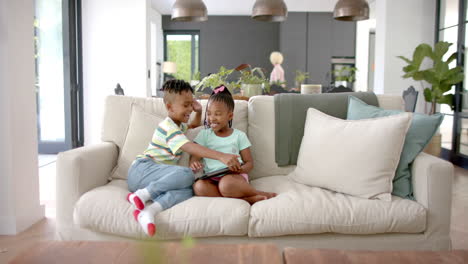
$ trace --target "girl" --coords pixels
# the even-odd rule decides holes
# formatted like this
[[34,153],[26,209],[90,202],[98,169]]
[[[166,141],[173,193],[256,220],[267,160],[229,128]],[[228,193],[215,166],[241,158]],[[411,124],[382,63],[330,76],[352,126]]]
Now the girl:
[[[202,130],[195,139],[194,142],[213,150],[225,153],[240,155],[243,163],[240,170],[230,166],[231,173],[223,176],[202,180],[196,181],[193,187],[196,196],[221,197],[238,198],[243,199],[251,204],[256,202],[274,197],[277,194],[273,193],[259,191],[250,186],[247,173],[253,169],[253,161],[250,150],[251,145],[245,133],[239,130],[231,128],[232,124],[234,107],[234,101],[230,92],[223,84],[214,90],[209,99],[205,115],[205,125],[206,129]],[[190,158],[190,168],[195,172],[204,169],[208,173],[226,167],[224,164],[216,160],[205,158],[201,164],[201,157],[193,155]]]

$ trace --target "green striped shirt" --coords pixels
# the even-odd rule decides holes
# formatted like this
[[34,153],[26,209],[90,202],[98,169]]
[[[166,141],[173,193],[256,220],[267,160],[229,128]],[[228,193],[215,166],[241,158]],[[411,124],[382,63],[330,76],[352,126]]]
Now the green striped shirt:
[[153,134],[152,140],[143,154],[138,156],[138,158],[146,157],[151,158],[158,163],[162,163],[172,165],[176,165],[178,161],[182,155],[181,147],[188,142],[190,142],[184,134],[188,128],[187,124],[182,123],[180,127],[170,118],[168,117],[162,121],[155,130]]

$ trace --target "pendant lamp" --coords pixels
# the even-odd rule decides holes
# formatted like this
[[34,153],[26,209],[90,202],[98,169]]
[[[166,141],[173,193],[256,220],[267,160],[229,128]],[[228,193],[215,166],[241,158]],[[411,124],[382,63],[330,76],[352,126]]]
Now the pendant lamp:
[[334,9],[334,17],[336,20],[347,21],[356,21],[369,19],[369,6],[366,0],[339,0]]
[[285,21],[287,17],[287,7],[283,0],[256,0],[256,1],[253,7],[252,14],[252,18],[259,21],[274,22],[278,22]]
[[172,14],[171,19],[172,21],[189,22],[197,22],[206,21],[208,18],[207,13],[207,9],[205,5],[202,0],[176,0],[172,8]]

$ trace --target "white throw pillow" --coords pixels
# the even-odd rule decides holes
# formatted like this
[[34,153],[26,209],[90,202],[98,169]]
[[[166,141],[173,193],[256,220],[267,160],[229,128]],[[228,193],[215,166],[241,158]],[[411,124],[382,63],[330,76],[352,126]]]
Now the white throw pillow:
[[363,198],[391,201],[392,181],[397,167],[407,131],[412,117],[410,113],[404,113],[392,116],[360,120],[344,120],[329,116],[311,107],[307,113],[304,135],[302,140],[296,169],[289,175],[293,180],[306,185],[318,187]]
[[122,179],[126,180],[128,175],[128,171],[133,161],[136,159],[137,155],[141,154],[145,151],[152,139],[153,134],[158,125],[163,119],[155,115],[145,112],[142,108],[135,104],[132,104],[132,111],[126,137],[119,155],[118,162],[111,175],[113,179]]

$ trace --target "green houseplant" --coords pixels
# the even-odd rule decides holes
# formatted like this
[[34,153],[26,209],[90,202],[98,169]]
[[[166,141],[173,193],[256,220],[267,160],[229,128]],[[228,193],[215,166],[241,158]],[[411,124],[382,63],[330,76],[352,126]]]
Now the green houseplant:
[[333,71],[333,72],[335,76],[335,87],[342,85],[351,89],[353,89],[353,85],[356,79],[356,73],[358,69],[355,67],[347,66],[345,66],[340,68]]
[[309,73],[307,72],[303,72],[299,70],[296,70],[295,73],[295,85],[297,89],[300,89],[301,85],[304,81],[305,79],[309,78]]
[[[421,44],[415,49],[411,60],[403,56],[397,56],[408,64],[403,69],[404,73],[403,78],[412,78],[416,81],[421,81],[421,84],[424,85],[422,81],[426,81],[431,86],[424,89],[424,97],[426,102],[431,103],[431,108],[429,114],[434,114],[436,111],[436,104],[448,104],[453,110],[453,94],[448,93],[451,89],[452,86],[464,80],[463,68],[458,66],[451,68],[449,64],[456,59],[457,53],[454,53],[444,61],[443,57],[448,51],[452,43],[442,41],[435,44],[434,49],[428,44]],[[426,58],[432,61],[432,66],[421,70],[422,61]]]
[[262,69],[259,67],[252,68],[249,64],[242,64],[235,68],[240,72],[240,76],[238,82],[237,82],[244,94],[242,95],[249,97],[262,94],[262,90],[265,89],[269,93],[269,84],[268,79],[266,79]]
[[234,89],[238,87],[238,84],[235,82],[228,82],[228,77],[233,73],[235,69],[228,69],[223,66],[222,65],[217,73],[213,73],[208,76],[204,77],[196,86],[195,91],[199,92],[201,87],[209,88],[213,89],[223,84],[233,93]]
[[[416,81],[420,81],[423,88],[425,101],[431,104],[429,114],[435,114],[437,104],[448,104],[453,110],[454,106],[453,99],[453,94],[448,93],[451,89],[452,85],[459,83],[464,79],[463,69],[459,67],[450,68],[450,63],[456,59],[457,53],[453,53],[444,61],[444,57],[452,43],[442,41],[435,44],[433,49],[429,44],[421,44],[417,46],[413,53],[412,60],[402,56],[397,56],[408,64],[402,68],[404,72],[403,78],[411,78]],[[439,156],[441,152],[441,133],[436,133],[424,151],[435,156]],[[429,59],[433,64],[425,69],[420,69],[425,58]],[[424,80],[431,86],[424,89]]]

